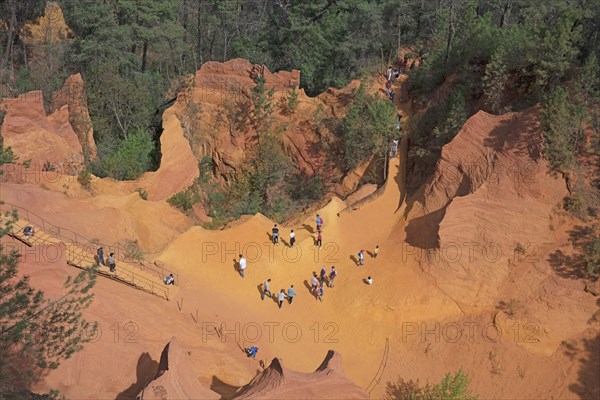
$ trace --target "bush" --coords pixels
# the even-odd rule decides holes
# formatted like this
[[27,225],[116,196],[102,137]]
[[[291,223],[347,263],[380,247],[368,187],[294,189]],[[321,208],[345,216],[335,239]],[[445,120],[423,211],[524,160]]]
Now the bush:
[[167,201],[169,204],[179,209],[184,212],[188,212],[199,199],[197,194],[193,187],[191,187],[183,191],[177,193],[168,198]]
[[564,197],[564,209],[573,215],[579,217],[583,217],[584,209],[583,201],[578,193],[575,193],[570,196]]
[[89,190],[91,189],[92,176],[88,170],[84,169],[79,172],[77,176],[77,180],[84,189]]
[[468,376],[459,370],[456,374],[452,375],[448,372],[439,384],[433,384],[427,383],[425,386],[421,387],[418,382],[411,381],[406,381],[401,378],[396,382],[387,384],[386,393],[384,397],[387,400],[428,400],[432,399],[439,400],[477,400],[478,396],[470,393],[468,387],[470,382]]
[[589,275],[594,278],[600,276],[600,236],[595,236],[590,242],[587,247],[587,250],[584,256],[585,261],[586,265],[586,269]]
[[144,200],[148,200],[148,194],[146,190],[140,187],[137,187],[135,191],[139,194],[140,198]]
[[297,91],[295,86],[289,91],[287,99],[287,112],[291,114],[295,113],[297,107],[299,103],[299,96],[298,91]]

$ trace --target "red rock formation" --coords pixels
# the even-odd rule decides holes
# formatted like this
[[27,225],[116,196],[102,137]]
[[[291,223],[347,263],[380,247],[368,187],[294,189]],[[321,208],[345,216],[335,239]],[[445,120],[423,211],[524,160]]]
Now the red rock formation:
[[277,358],[273,359],[269,367],[252,379],[250,383],[239,389],[234,399],[297,399],[301,398],[312,399],[369,399],[368,393],[350,381],[343,372],[341,356],[337,353],[330,350],[321,364],[314,373],[303,373],[290,370],[284,367],[281,360]]
[[[75,170],[80,167],[83,161],[82,149],[77,136],[69,122],[69,113],[68,106],[64,106],[48,116],[44,109],[42,91],[31,91],[13,99],[5,99],[2,105],[7,110],[1,132],[5,146],[11,146],[21,162],[31,159],[32,167],[41,170],[46,162],[58,167],[69,165]],[[68,168],[60,168],[65,172]]]
[[[253,156],[257,140],[256,134],[250,121],[252,106],[250,99],[252,89],[255,85],[253,78],[258,74],[264,74],[267,88],[274,90],[273,107],[274,129],[280,129],[283,149],[297,169],[309,175],[319,172],[326,182],[342,179],[343,173],[340,163],[340,139],[331,133],[331,126],[322,120],[338,118],[342,115],[351,98],[352,89],[357,86],[355,82],[347,88],[330,91],[316,98],[309,98],[302,89],[298,89],[299,103],[294,113],[288,114],[283,106],[292,87],[298,87],[300,80],[300,71],[270,73],[264,66],[253,65],[244,59],[234,59],[224,63],[214,62],[205,63],[197,73],[192,86],[181,93],[174,107],[197,159],[210,155],[214,163],[217,177],[225,181],[240,173],[245,166],[246,161]],[[333,189],[344,196],[356,188],[356,181],[353,185],[339,185]],[[320,113],[320,121],[315,121],[315,113]]]
[[162,352],[156,377],[142,391],[138,396],[139,399],[149,400],[156,399],[220,399],[219,395],[211,390],[202,386],[194,374],[188,359],[189,355],[179,346],[174,336],[166,346]]
[[553,241],[548,219],[553,209],[567,193],[564,181],[552,175],[541,155],[541,136],[535,108],[524,112],[494,116],[481,111],[470,118],[453,140],[443,148],[440,160],[433,175],[422,189],[410,201],[409,222],[406,228],[407,242],[425,252],[427,256],[421,258],[423,268],[434,276],[437,282],[465,311],[475,307],[484,307],[492,303],[509,274],[510,264],[515,258],[515,246],[519,243],[524,246],[531,242],[533,231],[537,247]]
[[93,128],[87,105],[87,98],[84,87],[84,83],[80,73],[68,77],[61,90],[55,92],[52,97],[51,111],[66,107],[68,111],[69,121],[73,129],[77,134],[80,143],[85,152],[87,152],[91,158],[96,158],[96,146],[93,135]]

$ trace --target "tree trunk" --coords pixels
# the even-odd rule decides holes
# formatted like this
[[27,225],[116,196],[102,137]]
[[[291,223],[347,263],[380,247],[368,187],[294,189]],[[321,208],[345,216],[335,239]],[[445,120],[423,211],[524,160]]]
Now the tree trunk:
[[202,9],[201,11],[202,4],[202,0],[198,0],[197,15],[197,39],[196,48],[198,55],[200,59],[200,64],[202,64],[203,57],[202,48],[203,43],[202,26],[201,21],[202,23],[201,15],[202,17]]
[[4,57],[2,61],[2,67],[0,71],[0,84],[4,78],[4,74],[8,67],[9,61],[12,55],[13,42],[15,37],[18,30],[18,22],[16,14],[16,10],[17,0],[9,0],[9,4],[11,15],[9,24],[9,28],[7,36],[7,41],[5,49]]
[[397,45],[397,55],[398,59],[400,57],[401,39],[402,32],[401,25],[401,17],[402,15],[400,11],[398,14],[398,26]]
[[501,28],[508,24],[508,20],[511,8],[512,5],[510,0],[505,3],[505,4],[503,12],[500,23],[500,26]]
[[145,40],[143,46],[142,63],[141,68],[141,72],[144,73],[146,69],[147,59],[148,42],[146,41]]
[[449,26],[449,30],[447,44],[444,61],[446,65],[449,59],[449,54],[451,50],[452,46],[453,39],[455,34],[455,0],[451,0],[450,7]]

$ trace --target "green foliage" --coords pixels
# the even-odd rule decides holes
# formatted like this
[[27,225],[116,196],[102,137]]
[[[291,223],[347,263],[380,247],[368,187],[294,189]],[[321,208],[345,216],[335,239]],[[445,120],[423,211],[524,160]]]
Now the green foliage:
[[468,116],[466,102],[462,88],[459,87],[450,94],[447,102],[443,105],[430,107],[427,111],[420,119],[411,122],[410,130],[411,138],[414,145],[417,156],[420,162],[428,165],[435,162],[440,153],[443,146],[451,141],[460,130],[466,121]]
[[91,189],[92,177],[91,173],[86,169],[82,169],[78,174],[77,176],[77,180],[84,189],[89,190]]
[[[0,166],[1,166],[5,164],[12,164],[17,162],[18,158],[19,157],[15,156],[10,146],[6,148],[4,147],[2,138],[0,135]],[[2,175],[4,171],[0,170],[0,175]]]
[[288,92],[287,101],[287,112],[292,114],[295,113],[297,107],[299,103],[299,95],[297,90],[295,86]]
[[583,217],[584,210],[585,208],[580,194],[576,193],[571,195],[564,198],[564,207],[567,211],[575,216],[579,217]]
[[150,168],[152,164],[151,154],[154,149],[154,145],[149,134],[143,130],[139,129],[126,138],[113,141],[106,139],[98,144],[98,151],[99,155],[98,159],[90,164],[91,171],[96,175],[102,177],[111,177],[115,179],[126,180],[130,180],[135,179]]
[[148,200],[148,192],[144,189],[140,187],[137,187],[135,191],[137,192],[142,200]]
[[17,92],[20,94],[28,92],[34,89],[34,85],[31,76],[29,68],[25,67],[19,71],[18,75],[17,75],[15,83]]
[[397,112],[394,106],[389,101],[378,96],[367,94],[365,84],[361,84],[354,94],[354,102],[338,126],[338,130],[344,138],[344,157],[347,169],[351,169],[370,158],[379,151],[386,148],[392,135]]
[[548,161],[552,169],[559,171],[567,171],[572,167],[575,157],[575,152],[577,148],[577,141],[579,138],[579,132],[577,132],[577,126],[574,121],[574,111],[573,107],[569,101],[567,91],[561,87],[556,87],[548,97],[541,112],[540,117],[544,140],[544,156]]
[[587,250],[584,255],[586,268],[587,272],[591,277],[596,278],[600,275],[600,236],[594,236],[590,242],[587,247]]
[[[28,275],[23,276],[18,273],[19,255],[16,251],[4,251],[0,245],[0,292],[4,294],[0,300],[0,361],[0,389],[10,388],[17,382],[29,381],[32,377],[31,371],[35,368],[57,368],[61,361],[69,358],[76,352],[82,349],[84,344],[94,338],[97,326],[82,318],[82,311],[91,305],[93,295],[90,291],[95,284],[96,274],[93,267],[88,268],[74,277],[70,276],[66,280],[61,296],[54,299],[47,299],[42,292],[31,287]],[[15,221],[16,217],[5,216],[8,223],[0,228],[0,237],[6,234],[10,228],[11,220]]]
[[187,212],[191,210],[195,203],[199,200],[198,195],[194,187],[193,186],[185,190],[177,193],[176,193],[167,199],[167,201],[170,205],[179,209],[184,212]]
[[507,68],[504,62],[504,55],[505,51],[503,47],[499,47],[492,56],[490,61],[486,67],[485,73],[482,79],[483,82],[484,94],[487,105],[494,114],[501,114],[501,106],[508,77]]
[[477,400],[479,396],[472,394],[469,390],[469,377],[460,370],[453,374],[448,373],[438,384],[432,384],[428,383],[424,386],[419,386],[419,382],[409,381],[399,378],[397,382],[387,384],[386,393],[384,397],[387,400]]
[[252,124],[257,134],[260,142],[263,135],[267,135],[269,133],[273,120],[273,103],[272,105],[274,90],[273,88],[267,90],[265,77],[259,74],[255,79],[256,86],[251,89],[251,99],[253,107],[251,118]]

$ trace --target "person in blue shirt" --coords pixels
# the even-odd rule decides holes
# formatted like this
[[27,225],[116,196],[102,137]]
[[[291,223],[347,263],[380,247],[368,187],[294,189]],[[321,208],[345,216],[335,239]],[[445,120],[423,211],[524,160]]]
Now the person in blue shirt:
[[246,349],[247,358],[248,357],[252,358],[254,359],[259,349],[255,346],[252,346]]
[[99,267],[101,263],[103,266],[107,266],[106,265],[104,257],[103,247],[99,247],[97,250],[97,260],[98,258],[97,266]]
[[293,300],[293,299],[296,294],[293,283],[288,290],[287,293],[288,300],[289,304],[292,304]]

